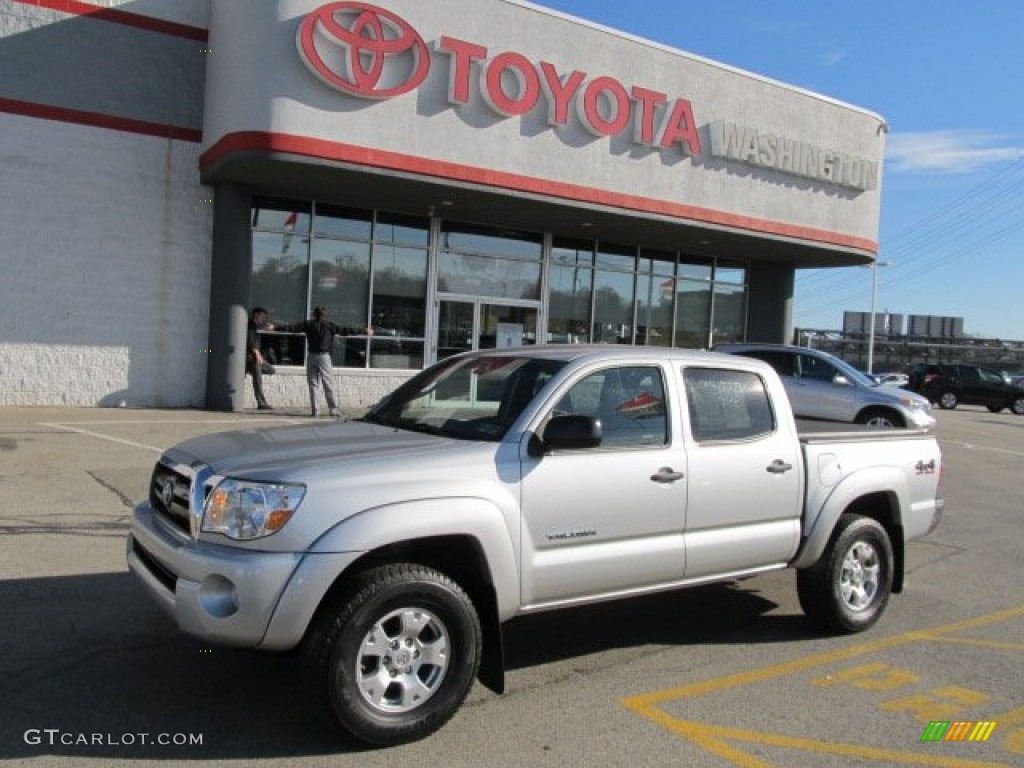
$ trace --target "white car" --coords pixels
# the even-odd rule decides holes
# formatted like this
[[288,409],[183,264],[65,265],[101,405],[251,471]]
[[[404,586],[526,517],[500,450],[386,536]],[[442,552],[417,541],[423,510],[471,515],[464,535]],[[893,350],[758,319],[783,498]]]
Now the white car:
[[880,386],[888,386],[901,388],[906,386],[909,381],[909,375],[901,373],[881,373],[874,376]]

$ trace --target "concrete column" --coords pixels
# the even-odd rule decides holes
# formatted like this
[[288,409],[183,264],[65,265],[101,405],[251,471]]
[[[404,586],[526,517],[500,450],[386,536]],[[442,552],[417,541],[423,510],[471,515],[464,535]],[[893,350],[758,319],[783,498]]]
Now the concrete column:
[[252,259],[250,226],[251,195],[248,190],[232,185],[219,185],[215,192],[209,331],[210,354],[207,373],[206,408],[225,411],[242,411],[244,401],[244,387],[248,385],[245,374],[245,353],[252,275]]
[[795,269],[792,264],[775,262],[755,263],[750,266],[747,333],[747,341],[767,343],[790,343],[793,331],[793,305],[795,282]]

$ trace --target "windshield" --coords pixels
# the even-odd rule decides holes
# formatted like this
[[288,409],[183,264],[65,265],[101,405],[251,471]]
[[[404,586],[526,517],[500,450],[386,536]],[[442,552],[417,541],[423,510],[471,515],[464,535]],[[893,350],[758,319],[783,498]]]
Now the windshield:
[[396,428],[469,440],[500,440],[534,397],[557,371],[565,367],[565,362],[508,356],[471,357],[447,359],[420,373],[383,400],[368,413],[363,420]]
[[879,381],[868,376],[843,360],[837,357],[829,355],[830,359],[843,375],[848,379],[865,387],[875,388],[879,386]]

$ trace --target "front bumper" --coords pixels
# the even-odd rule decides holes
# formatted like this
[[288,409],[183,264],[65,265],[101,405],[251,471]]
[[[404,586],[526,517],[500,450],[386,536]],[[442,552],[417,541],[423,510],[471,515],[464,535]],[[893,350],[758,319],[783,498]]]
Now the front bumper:
[[185,633],[221,644],[257,648],[262,642],[281,597],[303,558],[303,554],[253,551],[192,540],[165,523],[154,514],[147,501],[134,508],[131,531],[127,541],[127,564],[149,592]]

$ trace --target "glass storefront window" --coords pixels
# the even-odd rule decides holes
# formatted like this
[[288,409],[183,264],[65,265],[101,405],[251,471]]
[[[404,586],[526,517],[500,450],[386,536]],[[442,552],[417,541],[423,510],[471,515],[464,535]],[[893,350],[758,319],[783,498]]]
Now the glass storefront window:
[[318,204],[316,208],[316,215],[313,229],[314,235],[365,241],[370,240],[372,225],[372,212],[322,204]]
[[632,247],[601,243],[596,254],[596,263],[599,268],[604,268],[633,271],[636,267],[636,248]]
[[688,259],[679,263],[677,273],[680,278],[691,280],[701,280],[710,282],[712,278],[712,265],[709,261],[705,263],[692,261]]
[[590,339],[590,317],[592,298],[592,269],[573,266],[553,266],[550,271],[549,282],[548,343],[588,343]]
[[[430,264],[431,222],[430,218],[349,208],[323,203],[256,198],[252,211],[252,306],[266,306],[274,324],[287,327],[309,318],[315,305],[328,307],[330,319],[346,331],[335,342],[334,363],[344,367],[418,369],[445,350],[459,348],[453,333],[468,333],[472,345],[498,344],[502,333],[523,343],[609,343],[698,348],[745,338],[748,269],[741,261],[696,257],[669,251],[557,236],[552,238],[546,297],[541,295],[544,235],[455,222],[439,222],[441,240],[436,245],[437,266]],[[304,336],[279,330],[265,337],[279,364],[302,365],[305,355]],[[465,304],[473,313],[470,321],[445,322],[444,305]],[[440,295],[441,317],[430,318],[426,299],[433,287]],[[438,351],[427,353],[427,327],[437,330]],[[546,301],[547,329],[537,327]],[[428,286],[428,277],[436,267],[437,286]]]
[[423,249],[376,244],[373,253],[373,290],[371,314],[370,363],[374,368],[419,368],[423,366],[424,337],[426,324],[427,252]]
[[267,308],[272,320],[284,321],[304,317],[308,279],[308,239],[285,233],[272,233],[254,232],[252,237],[253,259],[252,292],[252,306],[261,306]]
[[374,229],[374,242],[395,245],[413,246],[427,248],[429,239],[429,220],[423,218],[384,214],[379,214]]
[[732,285],[745,285],[746,271],[741,265],[719,261],[716,265],[714,275],[714,279],[716,283],[724,283]]
[[[355,367],[421,368],[424,364],[423,341],[426,323],[426,286],[429,219],[385,214],[345,207],[258,198],[254,203],[252,215],[253,276],[251,305],[268,307],[272,322],[283,327],[295,325],[310,317],[315,306],[327,306],[330,319],[344,330],[335,340],[333,355],[335,366]],[[278,331],[266,334],[267,346],[273,348],[278,364],[303,365],[305,357],[305,340],[303,334]]]
[[253,202],[251,224],[254,229],[284,231],[299,235],[309,233],[312,205],[307,202],[286,201],[268,198],[258,198]]
[[720,343],[743,341],[744,337],[746,293],[742,285],[731,285],[716,282],[715,287],[713,332],[711,341],[712,345]]
[[363,334],[367,326],[370,258],[370,245],[365,243],[317,238],[313,243],[312,282],[310,294],[310,308],[305,315],[290,320],[295,323],[309,316],[313,307],[323,306],[328,308],[330,320],[352,334]]
[[707,348],[710,329],[711,285],[702,281],[686,280],[677,280],[676,285],[676,326],[674,346],[682,348],[702,349]]
[[635,343],[639,345],[645,345],[667,347],[672,345],[673,302],[675,289],[675,280],[671,277],[646,274],[637,276],[637,298],[636,302],[637,316],[637,331]]
[[488,255],[508,258],[541,261],[543,237],[539,234],[507,230],[450,222],[442,222],[441,248],[446,251],[468,254]]
[[439,290],[443,292],[504,298],[536,300],[540,299],[541,263],[448,252],[441,252],[439,256]]
[[554,264],[584,267],[592,266],[594,261],[594,243],[590,241],[577,241],[564,238],[554,238],[552,246],[552,263]]
[[595,272],[593,340],[598,343],[610,343],[633,344],[633,317],[634,273],[630,272],[599,271]]

